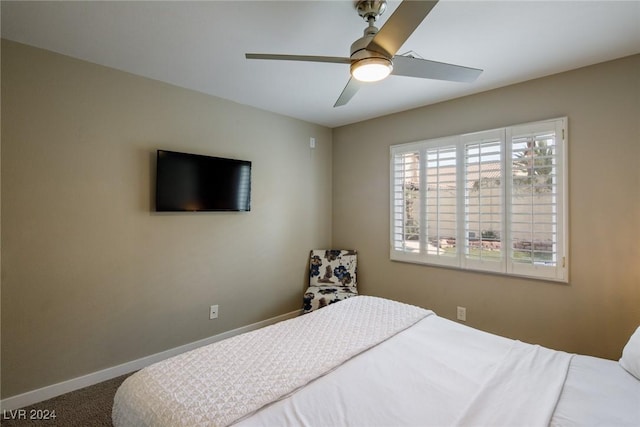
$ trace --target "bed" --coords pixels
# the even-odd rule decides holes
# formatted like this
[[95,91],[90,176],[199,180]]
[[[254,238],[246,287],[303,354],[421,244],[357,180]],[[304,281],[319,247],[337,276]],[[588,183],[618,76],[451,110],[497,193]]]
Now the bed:
[[640,361],[636,349],[627,344],[623,358],[625,363],[556,351],[480,331],[440,317],[429,310],[376,297],[356,296],[305,315],[215,343],[151,365],[126,379],[115,395],[112,418],[115,427],[136,426],[426,426],[475,425],[640,426],[640,380],[632,374]]

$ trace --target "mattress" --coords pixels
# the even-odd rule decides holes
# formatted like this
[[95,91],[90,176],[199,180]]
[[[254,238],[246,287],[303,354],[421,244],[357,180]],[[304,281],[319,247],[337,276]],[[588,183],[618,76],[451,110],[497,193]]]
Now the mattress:
[[[291,339],[287,352],[279,352],[280,364],[287,366],[303,354],[304,363],[309,362],[309,375],[293,372],[302,379],[297,382],[288,377],[288,369],[271,376],[262,390],[243,385],[247,393],[261,394],[233,402],[235,393],[224,394],[233,384],[210,383],[204,380],[185,390],[191,364],[207,366],[212,370],[225,370],[211,354],[218,343],[154,365],[129,378],[116,393],[113,416],[115,426],[233,425],[242,426],[343,426],[544,425],[640,425],[640,382],[612,361],[554,351],[480,331],[439,317],[430,311],[378,298],[360,296],[349,299],[304,316],[274,325],[278,331]],[[332,346],[333,338],[318,342],[319,336],[350,337],[339,345],[351,348],[346,353],[318,366],[295,342],[308,339],[320,346]],[[212,396],[243,408],[229,417],[219,417],[216,413],[221,404],[211,402]],[[242,371],[241,376],[258,377],[266,373],[253,368]],[[273,331],[264,329],[251,334],[273,338]],[[351,320],[343,322],[345,314],[364,310],[370,314],[349,316]],[[361,338],[380,329],[373,340]],[[323,332],[318,335],[311,332],[318,323]],[[254,346],[252,353],[262,354],[263,349]],[[382,316],[372,315],[379,310],[386,312]],[[226,347],[218,345],[218,350],[230,351]],[[272,385],[277,393],[266,391]],[[394,323],[392,327],[382,326],[388,322]],[[320,350],[310,345],[312,353]],[[351,341],[365,343],[352,346]],[[196,419],[188,411],[199,414]],[[160,394],[157,384],[163,384]],[[259,403],[246,405],[253,400]]]

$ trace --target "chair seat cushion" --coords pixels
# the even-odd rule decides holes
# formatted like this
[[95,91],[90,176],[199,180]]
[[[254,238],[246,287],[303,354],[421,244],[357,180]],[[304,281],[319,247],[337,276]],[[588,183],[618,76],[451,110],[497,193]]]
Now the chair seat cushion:
[[354,287],[340,286],[328,286],[310,286],[306,291],[303,298],[304,302],[303,309],[305,314],[314,310],[342,300],[354,296],[358,295],[357,289]]

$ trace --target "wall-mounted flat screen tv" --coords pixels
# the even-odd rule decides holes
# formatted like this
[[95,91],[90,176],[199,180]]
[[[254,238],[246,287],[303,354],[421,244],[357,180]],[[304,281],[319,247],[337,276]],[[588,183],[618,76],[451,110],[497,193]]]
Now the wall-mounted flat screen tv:
[[157,150],[156,196],[155,203],[157,212],[198,211],[250,211],[251,181],[251,161],[215,157],[161,150]]

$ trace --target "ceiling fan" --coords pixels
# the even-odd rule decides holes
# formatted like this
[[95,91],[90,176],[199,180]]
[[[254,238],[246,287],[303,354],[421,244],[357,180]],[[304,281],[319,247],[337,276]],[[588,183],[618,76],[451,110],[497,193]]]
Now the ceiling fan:
[[382,80],[390,74],[404,76],[460,82],[473,82],[483,70],[427,60],[408,55],[396,55],[400,48],[439,1],[424,1],[404,0],[379,30],[374,24],[378,17],[386,10],[387,0],[355,0],[354,4],[358,13],[368,24],[363,36],[352,44],[350,57],[340,57],[246,53],[246,59],[302,61],[350,64],[351,77],[333,107],[346,105],[364,83]]

